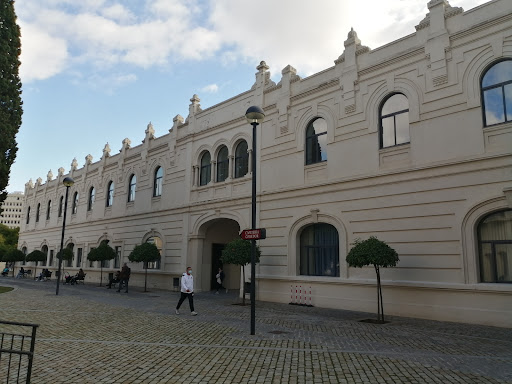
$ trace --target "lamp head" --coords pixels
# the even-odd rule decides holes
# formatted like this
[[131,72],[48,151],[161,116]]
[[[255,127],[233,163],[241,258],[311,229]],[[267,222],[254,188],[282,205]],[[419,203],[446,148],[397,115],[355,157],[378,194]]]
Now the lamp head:
[[63,185],[67,187],[70,187],[74,184],[74,180],[70,177],[65,177],[63,180]]
[[265,116],[264,112],[260,107],[256,106],[250,106],[246,112],[245,116],[247,120],[250,124],[259,124],[263,122]]

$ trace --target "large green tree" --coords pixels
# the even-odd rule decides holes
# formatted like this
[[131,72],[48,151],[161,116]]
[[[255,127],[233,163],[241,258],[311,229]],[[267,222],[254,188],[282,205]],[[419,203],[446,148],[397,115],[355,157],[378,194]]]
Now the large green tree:
[[373,265],[377,276],[377,291],[378,317],[377,321],[380,323],[384,323],[384,316],[380,272],[380,268],[393,267],[398,263],[399,257],[396,251],[387,244],[373,236],[366,240],[356,239],[354,243],[354,247],[350,250],[346,258],[347,263],[352,267],[362,267],[370,265]]
[[134,250],[131,252],[128,258],[131,262],[142,262],[145,270],[145,283],[144,292],[147,292],[147,269],[148,263],[156,261],[160,259],[160,252],[155,244],[146,242],[139,245],[135,246]]
[[19,76],[19,56],[21,51],[20,34],[20,29],[16,22],[16,15],[14,9],[14,0],[0,0],[0,202],[4,201],[7,195],[6,189],[9,179],[10,169],[16,157],[17,150],[16,135],[21,125],[22,118],[21,82]]
[[[244,282],[243,287],[242,304],[245,305],[245,270],[244,266],[251,262],[251,241],[236,238],[227,244],[222,252],[221,260],[223,264],[231,264],[238,265],[242,268],[243,280]],[[256,263],[259,263],[261,253],[259,248],[260,247],[256,246]]]
[[13,278],[14,276],[14,267],[16,262],[21,262],[25,260],[25,255],[21,250],[15,249],[11,249],[2,257],[2,261],[12,263],[13,267],[12,269],[13,273]]
[[42,262],[46,261],[47,257],[47,255],[43,252],[39,250],[35,250],[26,255],[26,256],[25,260],[29,262],[35,262],[35,269],[34,276],[37,276],[37,268],[38,262]]
[[116,253],[114,249],[108,245],[107,241],[103,241],[98,247],[91,250],[86,258],[90,261],[95,261],[100,262],[100,287],[102,284],[102,276],[103,262],[105,261],[114,259],[116,257]]

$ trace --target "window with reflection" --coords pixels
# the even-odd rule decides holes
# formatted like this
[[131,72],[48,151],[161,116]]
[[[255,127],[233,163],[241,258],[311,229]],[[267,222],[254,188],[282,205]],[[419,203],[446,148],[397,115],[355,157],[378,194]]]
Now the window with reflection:
[[222,146],[222,147],[219,151],[217,158],[217,170],[216,181],[219,182],[225,181],[227,179],[228,175],[229,166],[228,149],[226,146]]
[[59,201],[58,216],[58,217],[62,217],[64,206],[64,196],[61,196]]
[[36,213],[36,222],[39,222],[40,210],[40,203],[38,203]]
[[201,158],[200,165],[200,186],[202,186],[206,185],[210,182],[211,178],[211,157],[209,152],[205,152],[202,156]]
[[323,223],[316,223],[308,226],[304,228],[300,235],[300,261],[299,263],[300,275],[315,276],[324,276],[339,277],[339,240],[338,233],[335,227],[329,224]]
[[477,229],[479,246],[480,281],[484,283],[512,283],[512,210],[503,210],[489,215],[480,222]]
[[26,224],[29,224],[30,220],[30,212],[31,210],[30,205],[27,210]]
[[78,192],[75,192],[73,196],[72,214],[76,214],[77,212],[79,200],[79,196]]
[[245,176],[248,172],[248,161],[249,157],[248,150],[248,143],[244,140],[237,145],[235,152],[235,173],[234,177],[237,178]]
[[154,236],[149,238],[145,241],[148,243],[155,244],[160,254],[160,259],[156,261],[147,263],[147,269],[160,269],[161,263],[162,251],[163,247],[163,243],[160,237],[156,236]]
[[95,188],[93,187],[91,187],[89,191],[88,206],[88,211],[92,211],[93,209],[95,198]]
[[503,60],[491,66],[485,73],[482,78],[481,84],[482,100],[484,120],[484,125],[487,126],[508,122],[512,120],[512,60]]
[[155,171],[154,179],[154,183],[153,194],[154,197],[161,196],[162,192],[163,174],[163,169],[162,167],[158,167]]
[[385,100],[380,110],[380,148],[390,147],[411,142],[410,141],[409,130],[409,105],[408,100],[404,94],[395,93]]
[[46,220],[50,220],[51,216],[51,213],[52,203],[50,199],[47,204]]
[[107,190],[107,194],[106,207],[112,207],[113,203],[114,191],[114,183],[115,182],[111,181],[108,183]]
[[306,130],[306,139],[305,158],[306,165],[312,164],[328,160],[327,159],[327,153],[326,149],[327,143],[327,122],[322,118],[317,118],[310,122]]
[[132,202],[135,200],[136,186],[136,178],[135,174],[132,174],[129,180],[128,198],[128,202]]

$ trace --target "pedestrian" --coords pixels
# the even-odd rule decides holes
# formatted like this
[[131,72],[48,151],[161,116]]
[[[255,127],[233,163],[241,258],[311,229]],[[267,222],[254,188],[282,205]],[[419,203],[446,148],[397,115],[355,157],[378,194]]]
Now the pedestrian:
[[194,294],[193,282],[192,269],[191,267],[187,267],[186,271],[183,275],[181,279],[181,294],[180,299],[176,307],[175,313],[178,315],[180,314],[179,309],[184,300],[188,297],[191,314],[192,316],[196,316],[197,314],[194,310],[193,298]]
[[223,286],[223,282],[225,278],[225,274],[222,269],[223,268],[219,267],[218,272],[215,277],[216,277],[216,294],[219,294],[219,290],[222,288],[224,291],[224,288],[227,294],[228,290],[228,289]]
[[127,263],[124,263],[123,267],[122,267],[120,275],[120,279],[117,292],[121,292],[120,291],[122,287],[124,283],[125,285],[125,293],[128,293],[128,282],[130,277],[131,271],[131,270],[127,265]]

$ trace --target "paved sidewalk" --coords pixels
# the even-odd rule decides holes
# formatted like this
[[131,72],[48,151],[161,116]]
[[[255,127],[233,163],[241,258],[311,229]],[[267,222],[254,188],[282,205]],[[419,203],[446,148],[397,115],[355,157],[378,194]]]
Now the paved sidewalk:
[[[179,316],[173,313],[180,293],[164,291],[141,292],[140,288],[130,288],[130,294],[120,293],[90,283],[83,286],[61,286],[59,296],[55,296],[55,282],[39,282],[1,277],[0,285],[17,287],[14,291],[0,295],[0,320],[26,322],[39,324],[31,383],[314,383],[512,383],[512,329],[506,329],[389,316],[390,323],[383,325],[363,323],[357,320],[375,318],[374,314],[256,302],[256,335],[250,336],[250,306],[233,305],[237,300],[236,293],[221,294],[201,293],[195,295],[197,316],[191,317],[185,300]],[[5,372],[0,371],[0,383],[4,382]]]

